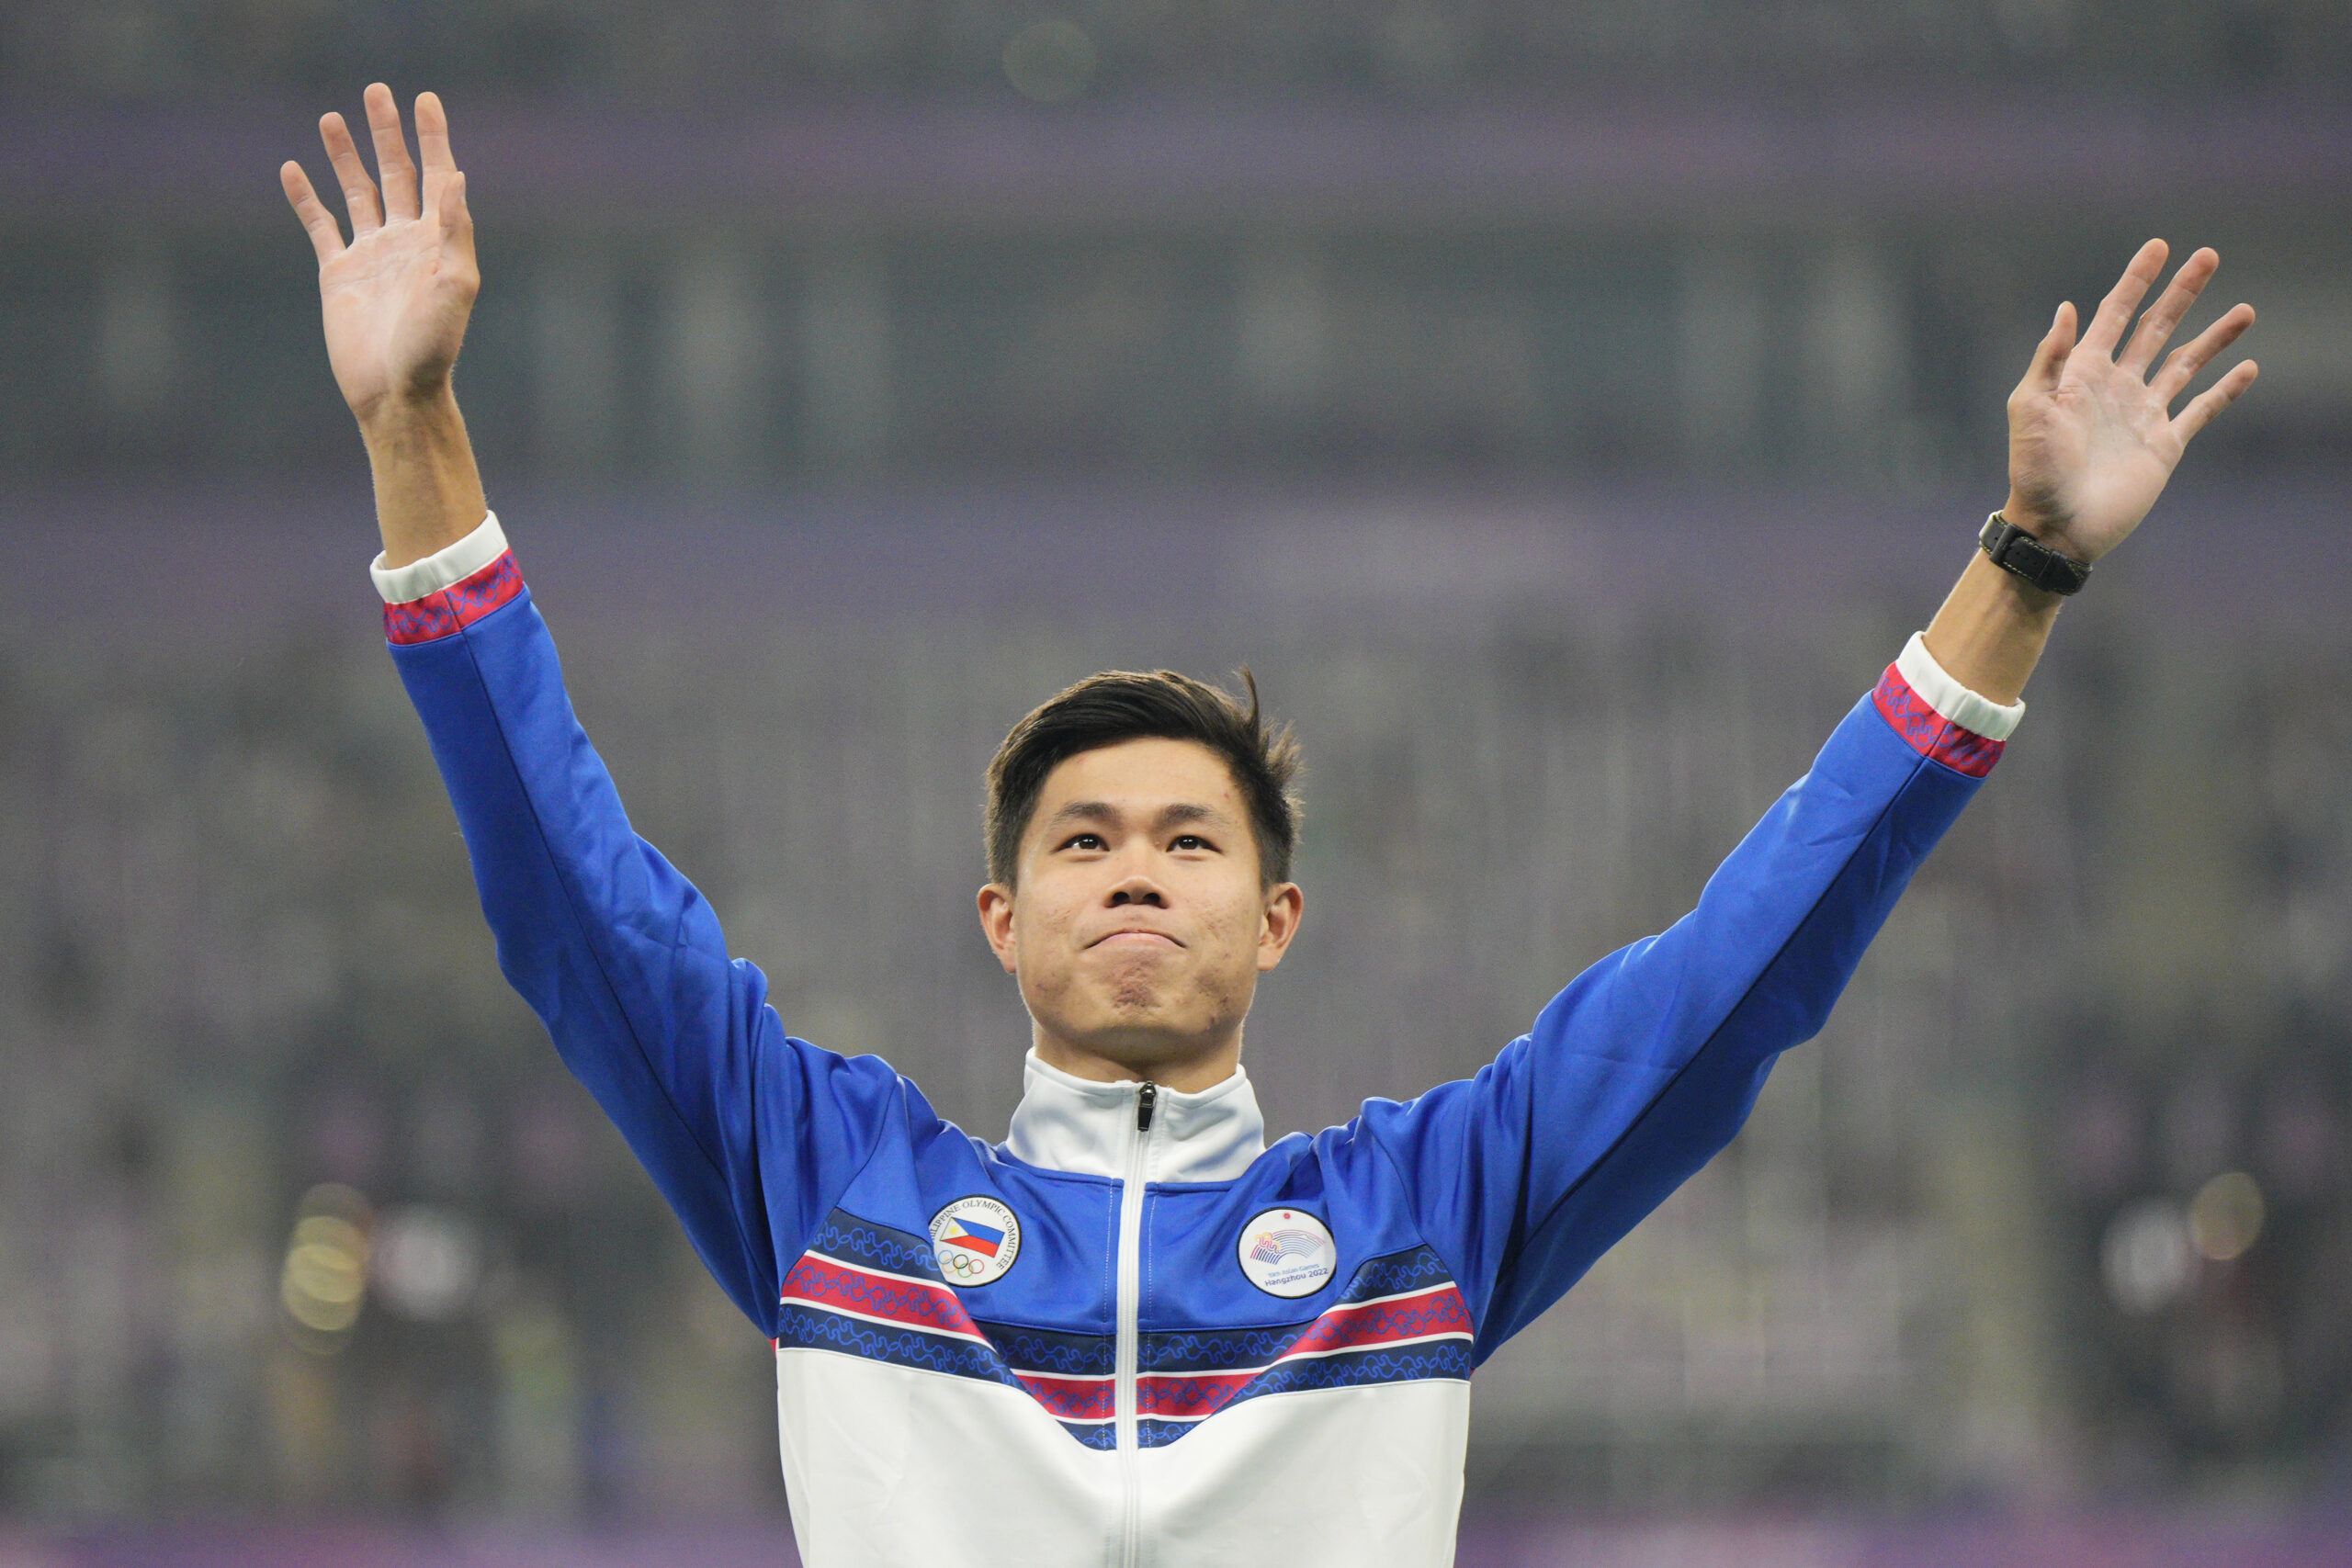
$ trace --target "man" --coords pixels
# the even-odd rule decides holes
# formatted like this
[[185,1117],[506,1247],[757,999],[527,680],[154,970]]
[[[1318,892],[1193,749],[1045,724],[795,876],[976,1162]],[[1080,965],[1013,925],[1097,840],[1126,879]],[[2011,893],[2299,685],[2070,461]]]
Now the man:
[[1287,869],[1296,824],[1291,742],[1218,691],[1173,675],[1098,675],[1044,705],[1012,731],[991,768],[982,929],[1034,1019],[1024,1094],[1004,1145],[988,1145],[936,1118],[915,1088],[875,1058],[844,1059],[787,1036],[756,968],[728,959],[715,918],[692,887],[636,835],[568,703],[553,646],[487,506],[449,382],[478,280],[464,186],[435,97],[415,102],[422,179],[388,89],[367,90],[381,197],[339,116],[322,123],[354,232],[347,243],[295,163],[282,180],[318,252],[329,357],[373,463],[389,640],[455,801],[503,967],[647,1166],[717,1278],[775,1343],[783,1460],[801,1553],[810,1564],[1439,1564],[1452,1560],[1473,1369],[1736,1133],[1776,1054],[1814,1035],[1902,887],[1998,758],[2063,599],[2148,511],[2192,435],[2254,381],[2249,362],[2169,415],[2196,374],[2254,320],[2241,304],[2147,375],[2218,262],[2199,250],[2124,339],[2166,251],[2150,241],[2082,333],[2063,304],[2009,404],[2011,492],[1948,599],[1673,928],[1594,964],[1477,1077],[1269,1147],[1238,1055],[1256,978],[1282,961],[1304,907]]

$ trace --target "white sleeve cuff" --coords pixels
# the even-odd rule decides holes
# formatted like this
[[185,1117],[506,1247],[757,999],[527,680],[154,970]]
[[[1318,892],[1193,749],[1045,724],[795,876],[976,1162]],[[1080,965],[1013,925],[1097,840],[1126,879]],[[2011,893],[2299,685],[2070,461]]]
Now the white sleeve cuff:
[[1997,705],[1957,682],[1934,658],[1925,645],[1923,634],[1914,632],[1896,661],[1897,671],[1920,699],[1945,719],[1988,740],[2005,741],[2011,736],[2025,714],[2024,701],[2007,705]]
[[386,568],[381,552],[370,566],[370,577],[384,602],[393,604],[411,603],[452,586],[491,564],[509,548],[494,512],[488,512],[481,525],[464,537],[426,557],[399,568]]

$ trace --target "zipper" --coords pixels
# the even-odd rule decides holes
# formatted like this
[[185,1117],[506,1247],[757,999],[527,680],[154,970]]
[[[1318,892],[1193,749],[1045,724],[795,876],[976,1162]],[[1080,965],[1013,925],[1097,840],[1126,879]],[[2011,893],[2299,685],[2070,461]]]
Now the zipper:
[[1137,1376],[1140,1278],[1140,1236],[1151,1129],[1159,1086],[1147,1080],[1137,1092],[1136,1122],[1123,1185],[1116,1264],[1115,1434],[1121,1472],[1123,1510],[1120,1568],[1136,1568],[1140,1555],[1140,1483],[1137,1460]]

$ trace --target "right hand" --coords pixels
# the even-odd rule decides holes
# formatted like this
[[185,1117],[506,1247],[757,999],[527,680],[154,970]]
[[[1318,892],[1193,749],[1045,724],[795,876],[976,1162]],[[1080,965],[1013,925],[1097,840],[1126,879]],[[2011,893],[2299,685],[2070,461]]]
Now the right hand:
[[366,88],[365,102],[383,190],[370,180],[343,117],[330,111],[321,121],[322,137],[344,195],[353,233],[348,243],[299,164],[290,160],[280,168],[283,186],[318,255],[325,336],[333,374],[363,431],[446,395],[480,281],[463,177],[453,163],[445,112],[435,94],[423,93],[414,103],[423,170],[422,189],[391,91],[379,82]]
[[2209,363],[2252,326],[2256,313],[2249,304],[2235,304],[2149,375],[2159,353],[2220,265],[2216,252],[2200,248],[2183,264],[2154,306],[2132,321],[2140,303],[2160,277],[2169,250],[2162,240],[2145,243],[2078,339],[2073,304],[2063,304],[2008,403],[2010,495],[2003,512],[2008,520],[2077,561],[2094,562],[2130,536],[2164,490],[2192,437],[2253,385],[2259,369],[2252,360],[2237,363],[2176,414],[2170,409]]

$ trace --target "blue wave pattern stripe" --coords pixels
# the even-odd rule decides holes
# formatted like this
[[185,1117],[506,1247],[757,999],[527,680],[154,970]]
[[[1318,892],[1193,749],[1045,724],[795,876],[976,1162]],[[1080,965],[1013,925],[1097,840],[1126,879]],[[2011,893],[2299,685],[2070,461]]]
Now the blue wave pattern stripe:
[[831,1211],[810,1240],[807,1250],[839,1261],[944,1283],[931,1239],[876,1224],[837,1209]]
[[1227,1407],[1262,1394],[1408,1381],[1469,1380],[1473,1368],[1473,1350],[1468,1341],[1455,1340],[1391,1348],[1383,1348],[1289,1362],[1270,1371],[1236,1395]]
[[1373,1259],[1362,1265],[1338,1300],[1342,1303],[1353,1303],[1453,1282],[1450,1273],[1433,1249],[1425,1247]]
[[964,1340],[906,1328],[866,1322],[786,1301],[778,1318],[778,1345],[841,1351],[868,1359],[1003,1384],[1017,1389],[1021,1386],[993,1349]]
[[1072,1376],[1106,1377],[1115,1375],[1116,1344],[1114,1336],[1080,1334],[1028,1328],[1016,1325],[976,1321],[976,1326],[995,1345],[1011,1367],[1022,1371],[1050,1372]]
[[1222,1331],[1188,1331],[1143,1335],[1138,1347],[1138,1369],[1147,1372],[1224,1372],[1266,1366],[1283,1355],[1312,1324],[1295,1324],[1264,1328]]
[[[1148,1333],[1141,1336],[1138,1348],[1138,1369],[1149,1372],[1227,1371],[1264,1366],[1284,1355],[1320,1315],[1296,1323],[1256,1328]],[[1350,1304],[1452,1283],[1452,1277],[1435,1253],[1426,1247],[1368,1260],[1361,1265],[1334,1304]]]

